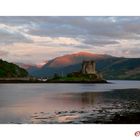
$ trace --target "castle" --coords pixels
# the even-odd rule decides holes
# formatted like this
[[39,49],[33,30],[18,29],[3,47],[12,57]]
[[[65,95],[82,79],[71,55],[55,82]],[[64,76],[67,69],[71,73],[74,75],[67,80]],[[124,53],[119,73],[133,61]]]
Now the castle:
[[83,61],[82,66],[82,71],[81,69],[82,74],[96,74],[96,66],[95,61],[91,60],[92,61]]
[[59,77],[59,75],[56,79],[56,76],[53,80],[52,78],[52,81],[65,83],[65,82],[68,83],[97,83],[95,82],[100,83],[106,83],[106,79],[105,81],[104,78],[103,79],[102,74],[97,71],[96,70],[96,65],[95,61],[91,60],[87,60],[89,61],[83,61],[82,66],[80,71],[78,71],[67,74],[67,76]]
[[96,71],[96,65],[95,61],[91,60],[87,60],[89,61],[83,61],[82,65],[81,74],[88,75],[89,75],[89,78],[94,79],[103,79],[103,78],[102,74]]

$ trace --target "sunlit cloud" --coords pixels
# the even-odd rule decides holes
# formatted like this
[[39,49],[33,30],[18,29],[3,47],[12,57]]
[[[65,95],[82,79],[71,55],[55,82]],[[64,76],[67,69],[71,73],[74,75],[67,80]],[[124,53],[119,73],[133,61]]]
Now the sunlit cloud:
[[65,46],[69,46],[72,45],[70,46],[79,45],[81,44],[80,40],[68,37],[49,37],[45,36],[47,37],[34,36],[30,36],[34,42],[35,43],[39,45],[44,45],[42,46],[46,45],[47,47],[47,45],[56,46],[61,46],[61,45]]
[[9,55],[7,55],[3,54],[2,58],[6,60],[9,60],[11,62],[22,63],[20,62],[27,64],[39,64],[47,60],[54,58],[54,57],[62,55],[68,52],[75,52],[75,49],[70,48],[72,47],[65,48],[67,47],[61,47],[61,50],[60,47],[44,46],[39,46],[34,44],[18,43],[19,44],[14,44],[11,50],[11,46],[8,46],[4,47],[6,46],[1,47],[2,53],[4,49],[5,51],[9,52]]

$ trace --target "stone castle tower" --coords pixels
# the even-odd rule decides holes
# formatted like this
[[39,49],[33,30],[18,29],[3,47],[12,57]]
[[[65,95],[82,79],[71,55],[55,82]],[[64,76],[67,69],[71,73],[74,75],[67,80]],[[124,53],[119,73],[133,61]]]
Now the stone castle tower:
[[96,66],[95,61],[91,60],[89,61],[83,61],[82,68],[82,73],[85,74],[96,74]]

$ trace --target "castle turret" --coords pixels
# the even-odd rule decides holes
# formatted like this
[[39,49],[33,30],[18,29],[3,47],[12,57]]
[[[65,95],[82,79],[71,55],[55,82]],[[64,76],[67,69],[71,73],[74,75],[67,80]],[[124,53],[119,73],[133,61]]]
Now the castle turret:
[[95,64],[96,66],[95,61],[91,60],[92,61],[83,61],[82,68],[82,73],[85,74],[96,74],[96,68]]

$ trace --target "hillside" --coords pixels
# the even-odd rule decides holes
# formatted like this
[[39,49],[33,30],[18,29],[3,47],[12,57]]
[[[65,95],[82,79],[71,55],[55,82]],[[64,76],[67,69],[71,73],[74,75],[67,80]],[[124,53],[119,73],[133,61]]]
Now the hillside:
[[104,78],[109,79],[140,79],[140,58],[131,58],[115,57],[107,55],[87,53],[88,52],[82,52],[78,53],[61,56],[62,57],[56,57],[56,58],[49,61],[43,67],[39,68],[34,66],[27,69],[29,73],[30,74],[34,76],[40,77],[44,77],[48,76],[51,77],[56,73],[60,75],[65,75],[72,72],[79,71],[81,68],[81,64],[83,61],[84,60],[95,60],[96,62],[96,67],[97,71],[99,71],[103,74]]
[[12,63],[9,63],[5,61],[1,60],[0,61],[0,78],[4,78],[19,77],[26,77],[28,74],[28,72],[22,68],[21,68],[18,66]]
[[109,79],[131,79],[133,80],[140,79],[140,58],[121,58],[119,59],[115,62],[110,64],[110,65],[107,66],[102,68],[102,70],[101,70],[104,76]]

